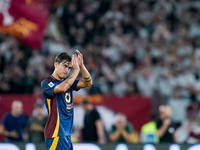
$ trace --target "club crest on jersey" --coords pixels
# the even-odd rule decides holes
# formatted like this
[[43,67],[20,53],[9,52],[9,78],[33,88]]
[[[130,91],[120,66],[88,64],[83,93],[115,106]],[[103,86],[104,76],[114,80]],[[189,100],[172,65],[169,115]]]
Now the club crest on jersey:
[[54,85],[51,81],[48,85],[48,86],[52,88]]

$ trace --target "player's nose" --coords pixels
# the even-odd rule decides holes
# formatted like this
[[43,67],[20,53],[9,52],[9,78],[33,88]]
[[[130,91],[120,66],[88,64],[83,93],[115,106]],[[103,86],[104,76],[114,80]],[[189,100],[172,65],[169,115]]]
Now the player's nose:
[[68,67],[67,68],[66,66],[65,71],[67,74],[70,70],[70,68]]

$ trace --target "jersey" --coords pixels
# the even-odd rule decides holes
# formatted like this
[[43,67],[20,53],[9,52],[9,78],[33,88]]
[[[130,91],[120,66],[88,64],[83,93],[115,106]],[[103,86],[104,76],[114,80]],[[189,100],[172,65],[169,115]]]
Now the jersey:
[[52,76],[51,76],[46,79],[45,79],[41,82],[42,94],[44,99],[45,105],[47,109],[49,117],[47,123],[45,127],[44,132],[45,139],[58,137],[59,136],[66,136],[71,135],[73,128],[73,119],[74,115],[73,102],[73,90],[78,91],[77,84],[79,80],[75,80],[71,87],[65,92],[63,93],[54,94],[54,88],[59,84],[63,82],[65,80],[58,80],[56,79]]

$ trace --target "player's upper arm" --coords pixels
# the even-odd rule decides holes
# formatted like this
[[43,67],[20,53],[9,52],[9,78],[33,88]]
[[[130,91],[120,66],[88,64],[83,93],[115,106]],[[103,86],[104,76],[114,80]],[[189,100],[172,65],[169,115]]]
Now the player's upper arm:
[[53,91],[54,94],[63,93],[64,92],[62,88],[58,85],[56,86],[55,87]]
[[41,83],[41,87],[45,93],[46,93],[53,96],[54,94],[54,89],[56,86],[56,84],[52,82],[46,82],[44,79]]

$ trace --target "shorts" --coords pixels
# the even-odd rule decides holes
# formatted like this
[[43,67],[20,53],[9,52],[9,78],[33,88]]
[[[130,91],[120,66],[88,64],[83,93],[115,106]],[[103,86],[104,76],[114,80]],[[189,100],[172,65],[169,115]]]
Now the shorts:
[[47,150],[73,150],[73,147],[71,139],[71,135],[69,136],[55,137],[56,138],[45,139],[46,149]]

